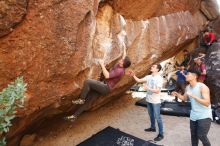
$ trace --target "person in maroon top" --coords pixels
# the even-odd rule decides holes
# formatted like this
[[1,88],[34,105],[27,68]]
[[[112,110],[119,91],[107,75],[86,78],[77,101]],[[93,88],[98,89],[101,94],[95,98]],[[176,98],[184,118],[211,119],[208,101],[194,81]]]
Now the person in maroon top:
[[198,58],[200,57],[194,59],[194,60],[196,64],[195,69],[199,71],[200,72],[200,76],[198,78],[198,82],[202,82],[203,83],[205,81],[206,77],[206,65],[204,63],[204,59],[202,58]]
[[88,79],[85,81],[84,82],[83,88],[80,95],[80,98],[71,102],[74,104],[85,104],[77,110],[73,115],[66,118],[69,119],[75,120],[79,114],[83,112],[87,107],[88,106],[86,101],[89,101],[94,98],[99,96],[103,96],[108,94],[113,90],[115,86],[120,80],[125,73],[125,69],[129,67],[131,64],[131,62],[128,56],[126,56],[125,47],[124,50],[123,56],[116,65],[112,66],[114,67],[108,71],[105,66],[103,60],[99,60],[99,63],[101,67],[102,71],[103,74],[105,79],[103,81],[99,81],[90,79]]
[[[105,80],[105,81],[107,84],[110,90],[111,91],[114,87],[120,80],[121,78],[125,73],[125,68],[123,64],[124,60],[120,60],[118,64],[117,64],[110,70],[109,75],[109,77],[107,73],[106,73],[107,75],[105,76],[107,76]],[[104,65],[99,64],[103,67],[101,68],[105,68],[104,64],[102,63]]]

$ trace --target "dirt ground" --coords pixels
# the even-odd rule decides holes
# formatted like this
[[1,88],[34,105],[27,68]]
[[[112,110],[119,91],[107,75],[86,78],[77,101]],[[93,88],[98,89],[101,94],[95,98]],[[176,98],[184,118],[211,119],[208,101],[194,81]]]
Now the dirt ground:
[[[74,146],[80,143],[98,132],[108,126],[111,126],[115,128],[118,128],[122,131],[142,139],[147,140],[151,140],[156,137],[157,133],[148,133],[143,130],[148,127],[150,123],[146,108],[137,106],[135,106],[135,102],[139,99],[133,99],[130,95],[126,95],[122,97],[105,105],[105,106],[97,110],[83,113],[74,123],[69,122],[62,119],[58,119],[46,125],[36,132],[37,138],[33,145],[36,146]],[[161,141],[157,143],[166,146],[191,146],[190,138],[189,123],[189,118],[185,117],[181,117],[169,116],[162,115],[164,126],[164,134],[165,138]],[[211,142],[212,146],[220,146],[219,132],[220,134],[220,126],[212,122],[211,128],[209,132],[209,138]],[[200,142],[200,146],[202,145]]]

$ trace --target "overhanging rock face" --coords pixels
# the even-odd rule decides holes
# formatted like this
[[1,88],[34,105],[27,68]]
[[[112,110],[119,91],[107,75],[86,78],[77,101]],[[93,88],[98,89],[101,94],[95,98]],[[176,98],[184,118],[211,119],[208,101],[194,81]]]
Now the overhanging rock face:
[[135,0],[137,1],[129,0],[113,0],[113,5],[115,10],[126,18],[129,19],[137,20],[148,19],[153,17],[165,15],[182,11],[189,11],[193,14],[198,11],[199,7],[200,9],[201,0],[155,0]]
[[[12,81],[18,76],[23,76],[28,85],[28,94],[29,100],[23,110],[19,111],[19,118],[14,121],[14,125],[11,129],[8,135],[9,140],[18,140],[22,132],[26,130],[29,126],[39,122],[46,117],[49,117],[70,111],[74,111],[78,108],[72,105],[70,100],[78,97],[84,81],[89,78],[97,79],[101,71],[97,61],[99,59],[104,59],[107,64],[111,65],[119,59],[122,54],[123,43],[126,45],[128,55],[132,61],[132,67],[139,77],[144,75],[152,64],[168,58],[179,52],[184,45],[195,39],[198,33],[204,26],[206,19],[199,11],[200,1],[196,1],[194,6],[191,5],[192,2],[178,6],[178,1],[174,1],[174,8],[171,1],[167,1],[167,5],[161,5],[162,1],[148,1],[147,6],[143,0],[131,1],[127,1],[128,4],[138,7],[138,2],[142,4],[140,8],[141,11],[146,11],[146,15],[138,17],[138,14],[142,15],[142,13],[134,12],[136,14],[129,17],[133,9],[127,6],[120,8],[120,1],[99,2],[99,0],[64,0],[34,1],[30,0],[28,4],[28,12],[25,18],[20,25],[9,34],[0,39],[0,88],[3,89],[8,83]],[[98,107],[109,101],[129,88],[135,82],[126,75],[119,83],[114,91],[108,96],[100,98],[92,103],[91,107]],[[147,14],[153,9],[148,5],[153,7],[158,13]],[[122,16],[126,11],[129,15]]]

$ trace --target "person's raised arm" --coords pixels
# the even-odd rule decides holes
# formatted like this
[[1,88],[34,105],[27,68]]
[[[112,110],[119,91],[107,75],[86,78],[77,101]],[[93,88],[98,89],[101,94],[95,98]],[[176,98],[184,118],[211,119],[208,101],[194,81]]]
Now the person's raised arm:
[[203,70],[201,73],[201,75],[206,75],[206,70]]
[[126,55],[127,55],[126,51],[126,47],[123,41],[123,52],[122,59],[125,59]]
[[101,67],[104,77],[107,79],[109,78],[109,73],[104,64],[104,61],[103,60],[99,60],[99,63]]
[[142,79],[138,78],[132,70],[129,70],[129,75],[133,77],[134,78],[136,82],[141,83],[146,83],[146,79],[144,78]]
[[170,93],[174,96],[175,96],[183,101],[186,101],[188,97],[186,93],[183,95],[180,94],[174,91],[175,92]]
[[185,78],[187,73],[186,71],[180,71],[181,75],[182,74]]
[[200,98],[196,96],[191,93],[187,93],[187,95],[192,97],[193,98],[198,102],[203,105],[208,107],[210,104],[210,92],[209,88],[205,85],[203,85],[200,90],[201,93],[203,98]]
[[205,54],[200,52],[199,55],[198,59],[199,58],[203,58],[207,55]]
[[201,75],[206,75],[206,68],[205,64],[202,64],[202,70]]

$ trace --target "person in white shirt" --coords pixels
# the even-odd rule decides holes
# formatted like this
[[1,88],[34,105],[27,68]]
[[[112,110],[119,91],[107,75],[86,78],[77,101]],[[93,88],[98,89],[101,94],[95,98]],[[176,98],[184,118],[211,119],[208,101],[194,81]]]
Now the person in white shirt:
[[162,68],[160,64],[156,64],[152,66],[150,70],[151,71],[151,75],[147,75],[145,78],[141,79],[137,78],[133,71],[130,71],[130,76],[131,76],[139,83],[143,83],[147,84],[144,87],[147,91],[146,97],[148,112],[150,118],[151,124],[150,128],[145,129],[146,132],[156,132],[155,122],[155,118],[156,118],[158,125],[159,129],[159,133],[157,137],[153,140],[158,141],[159,141],[163,139],[164,138],[163,131],[163,126],[162,119],[160,113],[160,107],[161,103],[160,96],[161,89],[162,87],[163,79],[159,73],[159,72]]

